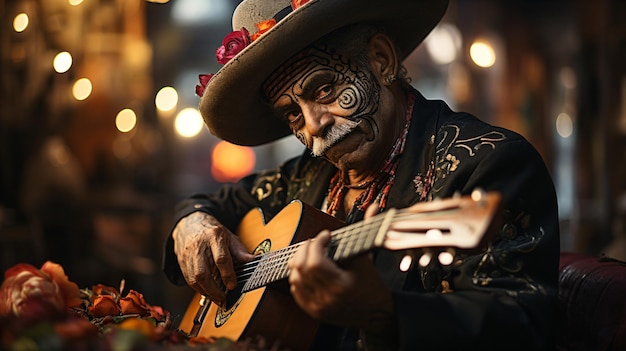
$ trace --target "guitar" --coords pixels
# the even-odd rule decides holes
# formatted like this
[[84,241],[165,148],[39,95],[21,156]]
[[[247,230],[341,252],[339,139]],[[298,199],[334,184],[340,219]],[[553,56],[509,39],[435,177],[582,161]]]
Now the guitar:
[[226,302],[220,306],[210,301],[200,294],[195,295],[185,313],[178,328],[192,336],[213,337],[224,337],[234,340],[242,340],[262,336],[268,343],[276,343],[293,350],[307,349],[314,337],[318,323],[298,308],[288,291],[288,262],[302,242],[325,229],[331,230],[331,241],[327,248],[327,256],[337,262],[350,258],[377,248],[392,250],[407,250],[416,263],[425,266],[432,259],[439,259],[442,264],[451,264],[456,252],[471,252],[485,245],[495,231],[494,219],[500,204],[500,194],[475,191],[472,195],[419,203],[402,210],[390,209],[371,218],[348,226],[343,226],[343,222],[299,201],[291,202],[268,223],[261,210],[255,209],[248,213],[241,222],[238,234],[245,247],[256,256],[255,260],[235,267],[238,278],[237,289],[227,292]]

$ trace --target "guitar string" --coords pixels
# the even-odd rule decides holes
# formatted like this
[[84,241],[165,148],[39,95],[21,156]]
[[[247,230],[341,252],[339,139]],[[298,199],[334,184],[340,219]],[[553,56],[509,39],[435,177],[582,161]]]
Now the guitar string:
[[[354,254],[356,250],[366,251],[371,248],[374,239],[379,227],[379,223],[385,219],[385,213],[373,217],[370,221],[356,223],[359,224],[341,228],[333,232],[332,240],[339,243],[334,259],[342,259]],[[252,261],[238,266],[235,271],[238,278],[237,283],[245,283],[257,271],[265,271],[270,272],[269,281],[273,281],[287,276],[287,266],[288,260],[302,243],[298,243],[288,247],[259,255]],[[422,217],[424,213],[421,214],[411,213],[404,210],[396,210],[393,218],[404,217]],[[260,275],[262,285],[267,275]],[[260,265],[264,265],[262,269],[258,269]],[[363,245],[370,243],[368,248]],[[369,232],[364,235],[363,232]]]
[[[238,266],[235,271],[238,278],[237,285],[242,283],[256,287],[284,278],[289,274],[287,268],[288,260],[293,254],[303,243],[298,243],[284,248],[259,255],[254,260]],[[372,236],[376,234],[381,223],[385,218],[384,214],[380,214],[367,221],[360,222],[355,225],[344,227],[332,232],[331,245],[336,242],[338,245],[336,252],[339,254],[338,259],[345,258],[356,250],[368,250],[373,244]],[[263,274],[257,274],[252,284],[249,280],[258,271]],[[370,247],[365,248],[361,247],[367,242],[371,242]],[[365,236],[363,232],[367,233]]]
[[[251,290],[255,288],[288,276],[287,264],[292,255],[303,243],[301,242],[278,250],[258,255],[251,262],[236,266],[237,284],[244,283],[244,286],[252,286]],[[334,259],[347,258],[357,250],[366,251],[372,247],[381,222],[386,219],[388,212],[376,215],[369,220],[357,223],[331,232],[331,245],[336,244]],[[406,209],[397,210],[392,218],[405,217],[405,219],[427,217],[436,213],[449,212],[454,212],[461,207],[456,203],[449,206],[430,211],[426,211],[419,213],[411,212]],[[369,243],[369,247],[364,246]]]

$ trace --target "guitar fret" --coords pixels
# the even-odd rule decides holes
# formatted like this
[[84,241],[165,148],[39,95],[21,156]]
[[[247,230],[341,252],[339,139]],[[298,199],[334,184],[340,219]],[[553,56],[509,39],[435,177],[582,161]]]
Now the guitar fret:
[[337,247],[332,257],[335,260],[343,259],[368,250],[372,248],[379,228],[385,217],[380,215],[373,218],[366,223],[358,223],[347,228],[340,229],[334,237]]
[[247,280],[242,289],[242,292],[250,291],[260,287],[287,277],[288,275],[288,263],[295,250],[299,245],[294,245],[289,247],[259,255],[259,260],[251,274],[251,278]]

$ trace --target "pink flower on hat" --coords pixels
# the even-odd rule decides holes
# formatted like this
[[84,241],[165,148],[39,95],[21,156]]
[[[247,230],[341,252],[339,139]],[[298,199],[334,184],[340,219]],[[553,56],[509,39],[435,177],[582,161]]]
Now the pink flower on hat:
[[240,30],[231,32],[223,39],[222,44],[216,51],[217,62],[221,64],[225,64],[231,59],[235,56],[247,46],[248,46],[250,42],[249,33],[245,28],[241,28]]
[[210,80],[214,75],[215,74],[200,74],[199,77],[199,83],[201,84],[196,85],[195,89],[196,93],[199,97],[202,97],[206,88],[206,87]]

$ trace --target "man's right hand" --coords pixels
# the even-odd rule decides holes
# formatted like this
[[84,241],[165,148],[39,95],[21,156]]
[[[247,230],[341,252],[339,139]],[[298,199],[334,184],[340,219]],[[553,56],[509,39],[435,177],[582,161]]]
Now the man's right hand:
[[223,302],[225,298],[225,292],[223,286],[232,291],[237,285],[233,262],[249,262],[254,256],[248,253],[237,236],[232,233],[211,215],[199,211],[192,213],[181,219],[173,230],[174,250],[183,275],[188,284],[201,294],[206,296],[217,303]]

